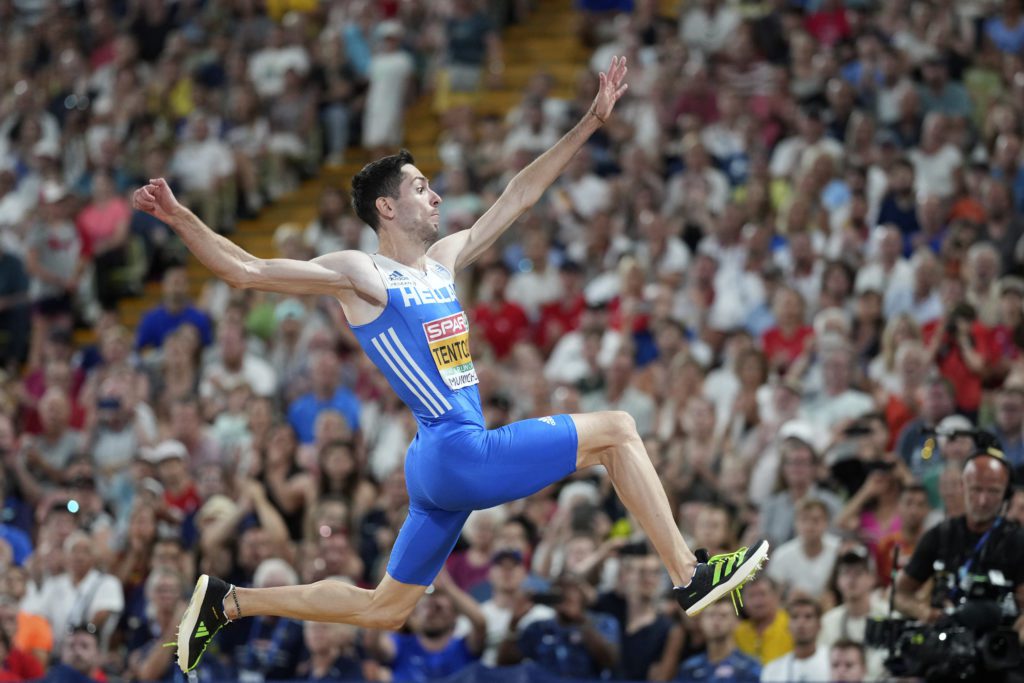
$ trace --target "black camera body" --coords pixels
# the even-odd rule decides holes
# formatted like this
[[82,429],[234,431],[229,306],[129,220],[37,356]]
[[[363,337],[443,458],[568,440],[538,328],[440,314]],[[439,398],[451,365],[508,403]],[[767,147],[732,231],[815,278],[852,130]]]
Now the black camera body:
[[[1016,614],[1012,586],[999,571],[991,571],[986,574],[969,574],[960,581],[960,598],[954,610],[934,624],[924,624],[903,619],[870,620],[867,625],[866,641],[869,646],[889,649],[885,665],[892,675],[902,677],[921,677],[929,683],[976,680],[996,681],[1003,680],[1019,669],[1022,661],[1020,645],[1016,631],[1012,627]],[[932,604],[944,600],[955,583],[954,575],[937,566]]]

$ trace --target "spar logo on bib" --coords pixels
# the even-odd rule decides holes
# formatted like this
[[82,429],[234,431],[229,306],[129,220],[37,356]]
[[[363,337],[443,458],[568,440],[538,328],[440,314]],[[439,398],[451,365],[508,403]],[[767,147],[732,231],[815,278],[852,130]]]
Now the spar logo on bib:
[[453,390],[477,384],[478,380],[469,350],[468,320],[464,312],[460,312],[422,324],[423,325],[432,357],[439,372],[446,385]]

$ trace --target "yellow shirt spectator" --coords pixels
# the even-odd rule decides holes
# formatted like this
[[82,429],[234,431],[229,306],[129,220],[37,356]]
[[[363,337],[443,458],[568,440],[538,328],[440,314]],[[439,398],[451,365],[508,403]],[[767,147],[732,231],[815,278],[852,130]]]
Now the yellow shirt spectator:
[[784,610],[778,608],[774,620],[760,633],[750,620],[743,620],[737,627],[734,635],[737,646],[742,652],[759,660],[762,665],[786,654],[793,650],[793,643],[788,624],[788,616]]

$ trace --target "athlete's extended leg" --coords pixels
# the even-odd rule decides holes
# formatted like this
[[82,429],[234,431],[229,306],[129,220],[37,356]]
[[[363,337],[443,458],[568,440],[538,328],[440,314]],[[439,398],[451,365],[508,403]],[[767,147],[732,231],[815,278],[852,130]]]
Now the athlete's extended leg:
[[689,582],[697,561],[694,554],[687,546],[674,520],[667,496],[636,429],[634,420],[628,413],[617,411],[570,415],[577,428],[578,440],[577,468],[581,469],[599,464],[605,466],[614,488],[625,506],[640,524],[667,568],[674,585],[683,585]]
[[367,628],[394,630],[401,628],[427,586],[401,583],[388,575],[372,590],[362,589],[337,580],[324,580],[307,585],[252,589],[237,588],[232,592],[226,582],[203,574],[198,581],[190,603],[183,616],[178,629],[177,654],[179,667],[186,672],[194,669],[213,636],[230,621],[240,617],[277,616],[300,620],[345,623]]
[[625,412],[613,411],[600,413],[571,415],[577,430],[577,469],[599,464],[606,467],[613,486],[627,508],[638,520],[667,567],[675,587],[674,594],[681,607],[692,616],[728,593],[733,594],[734,604],[739,597],[739,590],[756,572],[767,558],[768,544],[762,540],[747,548],[709,558],[697,558],[686,545],[673,519],[667,497],[637,431],[633,418]]

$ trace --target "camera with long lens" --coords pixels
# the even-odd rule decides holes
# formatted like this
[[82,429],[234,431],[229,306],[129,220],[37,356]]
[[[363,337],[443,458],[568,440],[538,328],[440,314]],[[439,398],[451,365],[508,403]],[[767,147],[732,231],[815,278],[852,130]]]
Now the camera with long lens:
[[948,571],[941,562],[936,562],[931,605],[941,608],[955,588],[959,587],[959,599],[952,610],[932,625],[903,619],[868,620],[865,639],[869,646],[887,649],[889,654],[885,664],[890,674],[897,677],[919,677],[930,683],[977,680],[994,681],[1020,680],[1010,677],[1018,674],[1022,660],[1018,635],[1012,627],[1017,614],[1012,587],[1001,572],[994,570],[984,574],[968,574],[957,583],[956,573]]

